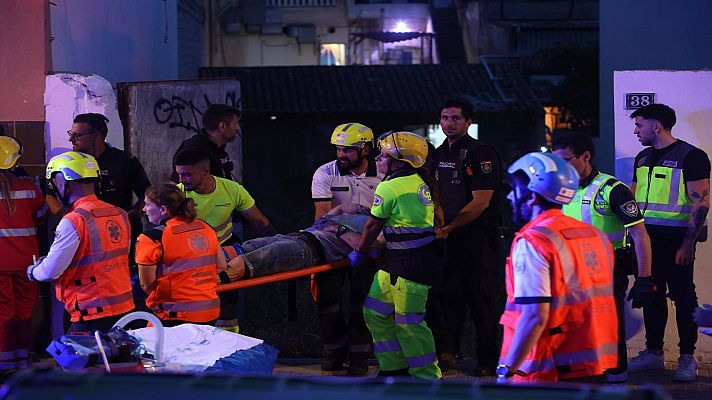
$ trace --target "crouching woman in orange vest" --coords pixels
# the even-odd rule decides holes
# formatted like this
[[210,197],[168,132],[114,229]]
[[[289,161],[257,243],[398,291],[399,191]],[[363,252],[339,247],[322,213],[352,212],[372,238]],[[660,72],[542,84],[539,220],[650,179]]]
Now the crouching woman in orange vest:
[[181,191],[174,184],[160,184],[151,187],[146,191],[144,209],[150,222],[159,226],[146,231],[138,237],[136,248],[136,262],[139,267],[139,275],[141,287],[149,295],[146,303],[156,316],[162,320],[164,326],[174,326],[184,323],[194,323],[212,325],[219,316],[220,303],[216,290],[218,272],[225,270],[226,266],[225,256],[220,247],[214,230],[206,223],[196,218],[197,213],[192,199],[187,199]]
[[562,214],[561,206],[570,202],[578,186],[578,175],[573,167],[557,156],[550,153],[530,153],[519,159],[509,168],[513,189],[508,198],[512,205],[515,222],[526,223],[516,234],[506,268],[507,300],[504,313],[500,321],[504,328],[503,344],[497,374],[500,381],[510,378],[528,381],[552,381],[601,376],[605,370],[617,366],[617,320],[613,289],[613,249],[605,235],[591,226]]

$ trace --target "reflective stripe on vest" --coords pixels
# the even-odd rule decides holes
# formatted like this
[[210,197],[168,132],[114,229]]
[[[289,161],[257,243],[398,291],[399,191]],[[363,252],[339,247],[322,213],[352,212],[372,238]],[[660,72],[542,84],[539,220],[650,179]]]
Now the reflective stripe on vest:
[[422,228],[414,227],[403,227],[385,226],[383,229],[384,238],[386,239],[386,247],[389,249],[397,249],[401,250],[418,248],[427,245],[435,240],[435,233],[433,227]]
[[97,299],[93,299],[89,301],[78,301],[80,309],[85,309],[102,307],[119,304],[132,299],[132,292],[128,292],[121,294]]
[[165,302],[161,303],[161,307],[163,311],[172,312],[190,312],[210,310],[216,308],[220,306],[220,301],[218,297],[213,299],[195,301],[177,302]]
[[202,256],[185,260],[179,260],[169,264],[161,264],[158,273],[163,275],[173,273],[199,268],[211,265],[216,263],[216,254]]
[[[74,209],[74,211],[81,215],[86,223],[92,250],[92,254],[80,258],[71,263],[68,268],[90,265],[97,262],[108,261],[128,254],[128,249],[116,249],[109,251],[104,251],[102,242],[95,219],[91,212],[81,208]],[[116,213],[124,219],[125,226],[130,227],[128,219],[125,213]]]
[[[36,192],[33,190],[16,190],[14,191],[10,191],[10,199],[32,199],[36,198]],[[4,194],[0,193],[0,200],[6,199],[5,198]]]
[[22,237],[35,235],[37,231],[35,227],[29,228],[12,228],[0,229],[0,237]]
[[[615,178],[609,175],[600,172],[586,188],[580,200],[580,220],[601,230],[605,233],[615,248],[622,248],[624,244],[626,229],[615,214],[603,215],[595,210],[596,200],[602,190],[607,182]],[[578,216],[570,214],[566,212],[569,207],[564,206],[564,213],[569,216],[579,219]],[[590,202],[586,205],[584,201]]]
[[595,349],[590,349],[574,352],[557,354],[550,358],[539,360],[525,360],[520,368],[525,371],[530,372],[538,372],[552,370],[559,366],[569,366],[579,364],[596,362],[605,356],[617,355],[618,345],[616,341],[612,343],[606,343]]

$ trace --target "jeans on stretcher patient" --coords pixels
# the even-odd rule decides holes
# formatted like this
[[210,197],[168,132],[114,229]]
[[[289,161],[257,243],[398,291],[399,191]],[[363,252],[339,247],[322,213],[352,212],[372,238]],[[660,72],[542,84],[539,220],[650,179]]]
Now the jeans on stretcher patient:
[[[369,215],[369,209],[355,204],[344,204],[336,207],[309,227],[298,232],[259,238],[223,247],[228,262],[227,269],[221,276],[221,282],[225,283],[288,271],[301,269],[333,262],[346,258],[356,246]],[[371,258],[379,258],[384,248],[384,242],[381,237],[371,248],[370,254]]]

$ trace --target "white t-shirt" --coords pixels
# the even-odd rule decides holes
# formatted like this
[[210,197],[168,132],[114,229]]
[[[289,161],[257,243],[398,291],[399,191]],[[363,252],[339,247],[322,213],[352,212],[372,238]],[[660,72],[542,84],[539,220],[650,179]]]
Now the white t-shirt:
[[551,291],[551,269],[549,263],[536,250],[532,244],[525,239],[519,239],[515,245],[511,256],[514,276],[514,296],[516,304],[528,304],[550,302],[552,298]]
[[326,201],[331,200],[332,208],[339,205],[349,203],[355,203],[370,208],[373,202],[375,188],[383,180],[383,175],[367,176],[367,172],[357,175],[351,172],[342,176],[339,170],[337,162],[338,161],[334,160],[319,167],[314,173],[311,188],[313,201]]
[[67,218],[62,218],[56,228],[54,240],[50,248],[48,255],[32,270],[32,274],[35,279],[39,281],[48,281],[57,279],[67,268],[71,262],[79,246],[79,236],[76,230],[72,224]]

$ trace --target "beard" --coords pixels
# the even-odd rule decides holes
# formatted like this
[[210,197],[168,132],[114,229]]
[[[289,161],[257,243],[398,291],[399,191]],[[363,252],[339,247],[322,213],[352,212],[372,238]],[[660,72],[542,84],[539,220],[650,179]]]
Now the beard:
[[337,165],[340,172],[347,172],[360,166],[363,160],[363,156],[359,155],[356,160],[351,160],[347,158],[341,158],[337,159]]

